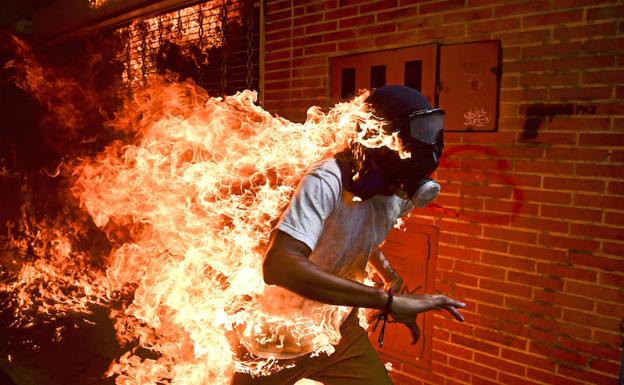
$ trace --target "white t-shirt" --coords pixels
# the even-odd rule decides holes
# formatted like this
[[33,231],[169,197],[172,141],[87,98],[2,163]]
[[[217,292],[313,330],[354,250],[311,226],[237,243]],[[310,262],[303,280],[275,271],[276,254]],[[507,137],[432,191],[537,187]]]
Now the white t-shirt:
[[[382,243],[399,218],[409,213],[413,208],[412,204],[395,196],[377,195],[365,201],[354,201],[352,194],[342,188],[341,173],[336,160],[332,158],[316,163],[303,178],[288,207],[280,219],[277,228],[309,246],[312,251],[308,259],[324,270],[344,278],[360,281],[366,276],[365,270],[370,253]],[[259,302],[263,315],[256,318],[254,325],[249,325],[241,341],[248,350],[259,356],[283,359],[296,357],[315,351],[330,353],[341,338],[339,327],[353,308],[325,304],[304,298],[279,286],[268,286]]]

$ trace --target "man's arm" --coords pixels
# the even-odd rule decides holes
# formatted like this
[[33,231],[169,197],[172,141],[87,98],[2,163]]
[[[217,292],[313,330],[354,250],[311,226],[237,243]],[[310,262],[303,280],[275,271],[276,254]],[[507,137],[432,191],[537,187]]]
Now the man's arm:
[[[324,271],[307,259],[311,252],[310,247],[278,229],[272,237],[263,265],[263,271],[264,279],[267,284],[281,286],[306,298],[329,304],[356,307],[362,307],[378,309],[385,309],[389,296],[386,291],[361,284]],[[442,295],[396,295],[390,309],[393,317],[398,321],[405,324],[411,331],[415,342],[419,333],[416,323],[416,315],[430,310],[441,309],[448,311],[459,321],[464,321],[457,308],[465,308],[465,304]]]
[[394,293],[399,293],[403,285],[403,281],[399,274],[394,269],[379,247],[376,247],[369,257],[369,263],[373,268],[377,272],[384,282],[386,290],[387,289],[391,288]]
[[388,294],[383,290],[367,286],[335,275],[324,271],[316,265],[308,260],[311,250],[306,244],[277,229],[272,238],[263,263],[263,271],[264,279],[267,284],[281,286],[306,298],[329,304],[345,306],[384,309],[388,299]]

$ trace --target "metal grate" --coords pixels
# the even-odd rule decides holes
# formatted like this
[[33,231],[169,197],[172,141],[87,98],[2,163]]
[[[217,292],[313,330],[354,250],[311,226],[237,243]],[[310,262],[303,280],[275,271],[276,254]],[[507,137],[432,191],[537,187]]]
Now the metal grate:
[[202,2],[198,4],[152,17],[136,20],[126,26],[115,30],[123,45],[117,57],[123,66],[121,77],[129,92],[148,78],[154,74],[170,71],[177,73],[183,78],[191,78],[213,95],[230,94],[246,88],[258,89],[259,53],[259,6],[252,1],[215,0]]

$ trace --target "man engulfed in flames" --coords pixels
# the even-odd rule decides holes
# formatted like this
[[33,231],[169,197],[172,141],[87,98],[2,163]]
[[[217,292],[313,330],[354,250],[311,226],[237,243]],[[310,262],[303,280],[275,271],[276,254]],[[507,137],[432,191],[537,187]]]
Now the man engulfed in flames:
[[[367,147],[365,142],[353,141],[348,149],[315,164],[304,176],[272,235],[263,263],[263,277],[268,286],[260,297],[258,317],[248,321],[241,335],[241,359],[258,357],[277,360],[273,372],[258,376],[240,372],[235,374],[232,384],[292,384],[303,377],[327,384],[391,384],[388,374],[371,345],[364,330],[358,325],[356,308],[370,308],[380,310],[379,318],[385,323],[390,315],[410,329],[415,343],[420,334],[415,322],[417,314],[434,309],[447,309],[457,320],[464,320],[457,309],[466,305],[442,295],[393,295],[401,290],[402,281],[379,248],[399,217],[405,216],[415,207],[421,207],[431,202],[439,191],[439,185],[428,178],[438,166],[443,146],[443,111],[432,108],[418,91],[402,86],[387,86],[376,90],[367,100],[378,117],[387,124],[382,129],[385,135],[398,135],[398,148],[392,149],[387,146]],[[383,278],[386,290],[363,285],[367,263]],[[383,342],[384,325],[378,342]]]
[[[154,76],[133,94],[106,124],[116,138],[92,156],[67,159],[59,173],[71,181],[71,199],[67,204],[80,220],[65,215],[54,228],[43,231],[34,226],[33,235],[44,245],[36,258],[18,258],[12,280],[0,284],[0,293],[10,294],[19,324],[88,312],[94,306],[108,309],[122,353],[106,371],[120,385],[182,384],[186,385],[265,384],[293,383],[303,377],[331,384],[383,384],[391,381],[357,321],[356,307],[382,310],[380,319],[392,318],[407,325],[417,339],[416,314],[433,309],[445,309],[461,321],[457,308],[465,305],[444,296],[398,296],[402,282],[378,248],[399,217],[407,215],[413,207],[425,205],[438,195],[439,185],[427,177],[436,169],[441,153],[443,111],[433,109],[417,91],[395,86],[380,88],[367,99],[365,93],[324,113],[311,106],[305,123],[297,124],[272,115],[255,104],[257,93],[250,91],[215,99],[191,81],[182,82]],[[62,94],[68,82],[50,82],[54,75],[26,55],[18,70],[18,85],[37,96]],[[88,234],[84,222],[101,230],[108,242],[102,264],[92,264],[94,251],[84,249],[72,234]],[[367,263],[383,277],[386,290],[363,285]]]

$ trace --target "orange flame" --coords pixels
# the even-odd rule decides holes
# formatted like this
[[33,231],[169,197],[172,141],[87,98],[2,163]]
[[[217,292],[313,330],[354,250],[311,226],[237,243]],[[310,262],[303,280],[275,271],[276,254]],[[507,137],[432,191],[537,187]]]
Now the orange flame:
[[[271,367],[271,361],[237,362],[228,338],[235,327],[258,317],[257,296],[265,290],[261,270],[262,253],[275,220],[287,204],[300,178],[311,164],[342,149],[351,141],[359,141],[357,125],[371,132],[381,133],[381,122],[371,119],[362,95],[350,103],[340,103],[325,115],[317,107],[309,108],[307,122],[296,124],[270,114],[254,104],[257,93],[247,90],[225,99],[211,98],[192,83],[168,83],[160,79],[154,79],[124,110],[131,115],[120,114],[113,125],[125,130],[131,120],[137,141],[130,143],[115,142],[95,158],[80,165],[75,171],[78,177],[75,192],[97,225],[103,228],[127,228],[133,239],[119,244],[111,254],[107,276],[112,290],[120,290],[127,285],[136,285],[134,300],[117,318],[117,330],[121,339],[138,338],[141,345],[160,354],[159,359],[143,360],[129,353],[110,367],[109,374],[118,374],[117,383],[152,383],[161,378],[172,378],[184,384],[225,383],[234,366],[255,373],[264,372]],[[367,143],[377,145],[384,140],[368,135]]]
[[[0,291],[12,293],[19,325],[27,326],[37,319],[36,314],[48,320],[71,313],[88,313],[94,305],[108,306],[120,344],[134,342],[155,354],[150,358],[141,357],[132,349],[112,363],[107,374],[116,377],[116,384],[153,384],[163,380],[185,384],[228,384],[234,369],[258,374],[271,371],[277,363],[273,360],[238,361],[235,354],[235,331],[252,327],[254,322],[274,315],[262,314],[261,298],[266,288],[262,278],[262,255],[274,223],[287,204],[302,175],[310,165],[358,142],[369,147],[387,146],[396,150],[401,147],[398,137],[383,130],[384,123],[374,118],[365,103],[366,93],[325,113],[312,106],[303,125],[272,115],[255,104],[257,93],[248,90],[223,98],[213,98],[192,82],[179,82],[152,76],[143,88],[138,89],[107,126],[126,137],[112,143],[94,157],[67,164],[74,180],[72,192],[84,210],[65,214],[62,221],[36,223],[24,206],[19,231],[22,237],[9,237],[18,262],[11,282],[0,284]],[[91,262],[95,257],[79,247],[89,221],[79,217],[85,213],[107,236],[112,248],[101,269]],[[283,316],[272,331],[256,334],[255,338],[277,338],[284,329],[299,335],[310,333],[308,320],[293,320]],[[45,70],[32,61],[19,78],[25,89],[46,94],[51,90],[36,87]],[[327,340],[315,340],[314,351],[327,351]],[[56,84],[60,89],[73,83]]]

